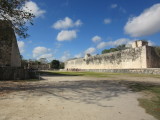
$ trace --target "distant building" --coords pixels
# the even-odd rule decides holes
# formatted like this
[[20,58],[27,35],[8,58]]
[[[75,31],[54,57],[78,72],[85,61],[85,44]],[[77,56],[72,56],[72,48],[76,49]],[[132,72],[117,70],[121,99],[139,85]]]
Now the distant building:
[[12,25],[10,21],[2,20],[0,20],[0,67],[10,66],[11,67],[21,67],[21,58],[19,50],[17,43],[16,37],[13,28],[12,30]]
[[42,70],[49,70],[50,68],[50,64],[48,63],[42,63],[38,61],[29,61],[27,67],[28,65],[28,69]]

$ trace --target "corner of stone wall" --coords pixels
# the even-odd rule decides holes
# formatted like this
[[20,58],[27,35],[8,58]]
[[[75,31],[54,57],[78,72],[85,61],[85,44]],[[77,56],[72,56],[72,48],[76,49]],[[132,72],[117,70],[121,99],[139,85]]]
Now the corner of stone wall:
[[141,60],[141,68],[148,68],[147,56],[147,52],[148,46],[142,46]]
[[151,46],[147,46],[147,68],[160,68],[160,57],[156,54],[155,49],[155,48]]

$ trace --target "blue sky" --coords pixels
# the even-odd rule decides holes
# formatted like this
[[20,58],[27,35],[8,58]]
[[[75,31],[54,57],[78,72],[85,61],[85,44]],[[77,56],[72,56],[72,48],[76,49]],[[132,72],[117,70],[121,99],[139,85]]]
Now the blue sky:
[[28,33],[30,34],[30,37],[26,39],[18,39],[18,43],[21,53],[25,59],[33,59],[46,58],[49,60],[57,59],[63,61],[64,61],[70,58],[79,57],[83,57],[86,53],[90,53],[93,55],[100,54],[103,49],[114,47],[121,44],[130,44],[132,41],[142,39],[149,40],[150,45],[160,45],[160,5],[159,0],[46,0],[48,1],[40,0],[33,0],[26,3],[24,8],[26,11],[25,7],[32,10],[32,12],[37,16],[34,20],[34,25],[29,27]]

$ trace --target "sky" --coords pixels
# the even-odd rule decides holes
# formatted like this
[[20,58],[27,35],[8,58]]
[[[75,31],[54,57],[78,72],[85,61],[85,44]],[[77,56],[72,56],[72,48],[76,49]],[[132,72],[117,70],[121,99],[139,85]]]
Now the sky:
[[84,57],[85,54],[89,53],[93,55],[100,54],[102,50],[111,48],[123,44],[129,44],[136,40],[149,40],[149,45],[160,46],[160,4],[159,0],[46,0],[48,1],[40,0],[31,0],[33,1],[26,2],[23,8],[25,10],[32,10],[32,13],[36,16],[34,19],[34,25],[29,27],[28,33],[30,37],[26,39],[22,39],[18,38],[18,45],[21,53],[24,59],[36,59],[45,58],[49,61],[56,59],[62,61],[66,61],[67,59],[74,58]]

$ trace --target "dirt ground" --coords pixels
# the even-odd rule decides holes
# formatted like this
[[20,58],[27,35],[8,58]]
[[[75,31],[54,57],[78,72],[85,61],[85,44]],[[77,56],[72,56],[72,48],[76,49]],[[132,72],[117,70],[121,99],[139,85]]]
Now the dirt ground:
[[141,95],[141,93],[137,93],[133,92],[129,87],[128,89],[128,84],[136,84],[131,81],[137,81],[148,82],[156,84],[160,84],[160,78],[134,78],[123,76],[125,77],[98,78],[87,77],[73,76],[42,76],[43,80],[36,82],[15,82],[9,81],[5,82],[1,81],[0,84],[0,120],[156,120],[155,118],[144,112],[146,111],[137,104],[139,104],[137,100]]

